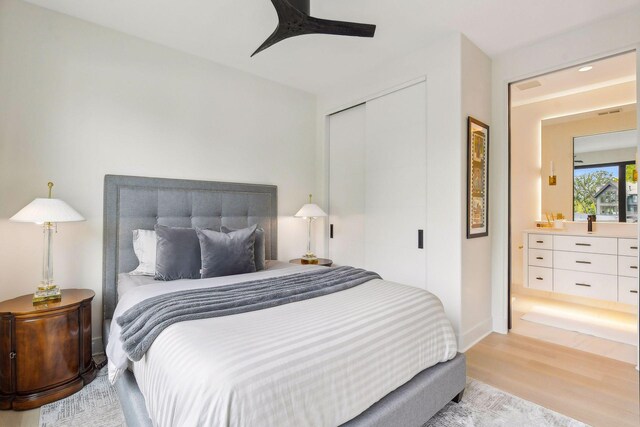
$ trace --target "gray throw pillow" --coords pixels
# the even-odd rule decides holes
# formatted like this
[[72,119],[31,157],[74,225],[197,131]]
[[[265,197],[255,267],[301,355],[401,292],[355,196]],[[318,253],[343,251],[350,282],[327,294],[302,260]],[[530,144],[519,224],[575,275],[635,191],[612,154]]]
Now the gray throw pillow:
[[156,270],[154,278],[157,280],[168,281],[182,279],[200,279],[201,260],[200,246],[197,234],[195,229],[189,228],[170,227],[161,225],[155,225],[156,237]]
[[[254,252],[254,256],[256,271],[260,271],[265,269],[265,234],[264,229],[260,228],[256,228],[255,237]],[[238,229],[233,229],[225,226],[221,226],[221,230],[223,233],[227,233],[235,231],[238,231]]]
[[256,227],[254,226],[244,229],[227,233],[210,230],[196,229],[197,235],[200,242],[202,267],[201,278],[207,278],[254,272],[256,271],[254,250]]

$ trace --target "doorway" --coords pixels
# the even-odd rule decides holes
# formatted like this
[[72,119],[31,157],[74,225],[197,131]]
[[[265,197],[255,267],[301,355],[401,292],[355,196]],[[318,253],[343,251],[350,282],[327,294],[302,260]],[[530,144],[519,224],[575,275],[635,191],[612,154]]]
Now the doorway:
[[636,361],[638,293],[637,160],[636,52],[633,51],[512,83],[509,87],[510,171],[509,200],[509,331],[632,363]]

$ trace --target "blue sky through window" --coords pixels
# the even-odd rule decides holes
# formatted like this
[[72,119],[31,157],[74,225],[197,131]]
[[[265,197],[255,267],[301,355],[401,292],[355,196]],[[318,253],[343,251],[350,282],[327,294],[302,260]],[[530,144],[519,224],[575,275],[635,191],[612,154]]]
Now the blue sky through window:
[[594,172],[599,170],[603,170],[608,172],[612,174],[614,178],[618,178],[618,173],[619,171],[618,166],[607,166],[605,167],[598,167],[588,168],[574,169],[574,175],[575,177],[580,176]]

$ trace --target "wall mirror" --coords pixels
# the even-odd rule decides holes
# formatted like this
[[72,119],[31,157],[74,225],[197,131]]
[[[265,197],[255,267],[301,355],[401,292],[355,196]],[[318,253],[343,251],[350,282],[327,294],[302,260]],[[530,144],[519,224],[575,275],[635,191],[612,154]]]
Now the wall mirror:
[[614,222],[638,222],[638,214],[637,172],[636,165],[637,136],[635,130],[627,130],[586,136],[574,137],[573,142],[574,162],[573,185],[573,221],[586,221],[588,214],[595,214],[597,221]]
[[[636,103],[606,109],[542,120],[541,127],[541,179],[540,183],[542,218],[547,214],[561,215],[569,221],[587,221],[587,215],[596,215],[597,222],[638,222],[638,205],[636,157],[638,143]],[[554,183],[548,177],[556,176]]]

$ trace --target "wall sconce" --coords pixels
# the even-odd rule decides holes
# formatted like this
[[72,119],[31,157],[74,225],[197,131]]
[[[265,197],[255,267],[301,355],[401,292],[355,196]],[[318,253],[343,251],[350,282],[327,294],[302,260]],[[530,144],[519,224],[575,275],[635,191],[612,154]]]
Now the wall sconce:
[[549,177],[548,178],[550,187],[551,186],[555,186],[557,183],[557,178],[555,174],[554,161],[553,163],[553,159],[550,163],[550,170],[551,172]]

